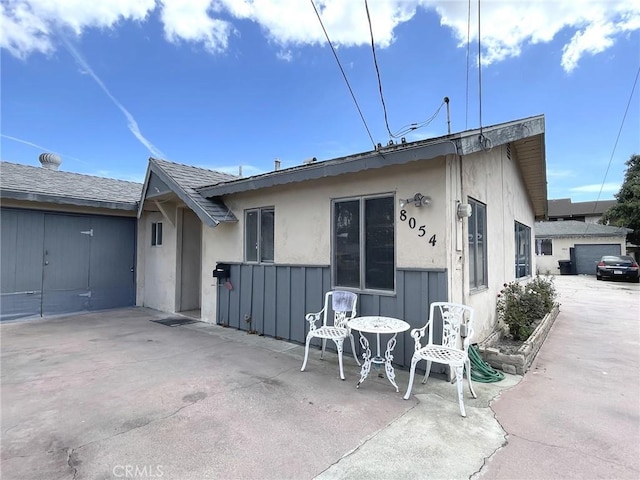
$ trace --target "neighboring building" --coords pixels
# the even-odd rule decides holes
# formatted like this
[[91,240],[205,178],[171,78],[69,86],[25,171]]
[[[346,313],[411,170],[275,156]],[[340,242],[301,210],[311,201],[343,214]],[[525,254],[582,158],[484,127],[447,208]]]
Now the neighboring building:
[[572,273],[595,275],[596,264],[603,255],[616,255],[625,254],[626,235],[630,230],[623,227],[615,227],[577,221],[568,221],[554,222],[544,221],[535,223],[535,235],[536,263],[538,272],[542,274],[560,274],[559,261],[571,261]]
[[1,290],[0,321],[26,317],[61,314],[135,305],[135,272],[136,211],[142,185],[137,183],[59,171],[60,158],[51,154],[44,154],[39,156],[44,168],[5,162],[0,162],[1,236]]
[[595,201],[579,202],[573,203],[570,198],[548,200],[548,220],[552,221],[573,220],[588,223],[597,223],[606,211],[618,202],[614,200]]
[[[221,173],[150,159],[139,211],[138,262],[138,304],[169,312],[186,311],[205,320],[301,343],[306,336],[304,313],[321,309],[325,291],[341,287],[359,293],[358,313],[398,316],[417,328],[426,322],[430,302],[444,300],[470,304],[476,311],[476,342],[491,332],[496,321],[496,297],[504,283],[518,278],[527,281],[535,272],[533,229],[535,220],[547,218],[544,116],[538,116],[429,140],[385,146],[373,151],[325,161],[311,161],[295,167],[246,178],[231,178]],[[393,361],[407,366],[414,348],[409,335],[399,335]]]

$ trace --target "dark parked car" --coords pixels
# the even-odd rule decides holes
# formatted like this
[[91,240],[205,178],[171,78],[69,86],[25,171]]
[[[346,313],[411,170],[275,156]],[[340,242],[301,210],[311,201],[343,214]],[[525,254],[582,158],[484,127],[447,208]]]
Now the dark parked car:
[[598,281],[607,278],[617,278],[624,279],[635,282],[639,282],[640,280],[638,263],[631,256],[603,256],[597,265],[596,270],[596,277]]

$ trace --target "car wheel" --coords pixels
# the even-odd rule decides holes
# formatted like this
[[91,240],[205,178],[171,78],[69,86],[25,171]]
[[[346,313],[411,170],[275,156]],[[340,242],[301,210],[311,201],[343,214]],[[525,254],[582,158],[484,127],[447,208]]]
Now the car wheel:
[[596,275],[596,279],[600,281],[601,279],[602,281],[602,277],[598,275]]

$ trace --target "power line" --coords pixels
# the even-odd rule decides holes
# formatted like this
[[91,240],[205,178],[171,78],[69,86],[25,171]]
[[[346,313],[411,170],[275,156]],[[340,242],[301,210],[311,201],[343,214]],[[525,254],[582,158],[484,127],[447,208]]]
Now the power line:
[[375,151],[376,145],[357,101],[348,80],[334,47],[330,39],[322,21],[319,13],[317,9],[313,0],[310,0],[323,31],[337,63],[357,109],[373,146]]
[[[605,184],[608,173],[617,148],[618,143],[620,138],[627,115],[640,74],[640,67],[639,67],[636,74],[634,81],[627,103],[621,123],[620,127],[618,131],[614,145],[603,180],[595,203],[593,212],[595,213],[596,208]],[[587,229],[584,231],[588,230],[589,224],[587,224]]]
[[481,0],[478,0],[478,66],[479,100],[479,111],[480,133],[480,140],[483,141],[483,135],[482,131],[483,127],[482,118],[482,86],[481,63],[481,25],[480,4]]
[[392,137],[397,138],[402,136],[410,132],[424,127],[428,125],[435,119],[446,102],[444,99],[443,101],[433,114],[428,119],[421,122],[411,123],[406,125],[402,127],[398,132],[391,134]]
[[372,50],[375,69],[376,71],[380,97],[383,109],[385,123],[389,136],[393,138],[393,136],[389,127],[387,111],[386,106],[384,99],[383,92],[378,64],[376,55],[374,37],[372,29],[372,25],[367,0],[365,0],[365,6],[371,39],[371,44]]
[[465,131],[468,127],[468,119],[469,97],[469,71],[470,49],[470,35],[471,13],[471,0],[468,0],[468,17],[467,24],[468,22],[467,35],[467,40],[466,63],[466,78],[465,113]]

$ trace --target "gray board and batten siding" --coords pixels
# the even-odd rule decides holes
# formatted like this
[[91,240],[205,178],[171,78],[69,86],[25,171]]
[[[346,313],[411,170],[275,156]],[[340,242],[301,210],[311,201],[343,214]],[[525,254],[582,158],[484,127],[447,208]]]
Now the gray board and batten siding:
[[0,320],[4,321],[27,317],[53,315],[131,306],[135,304],[135,265],[136,219],[128,217],[58,213],[23,209],[1,208],[1,289]]
[[[304,345],[309,324],[305,319],[305,313],[316,312],[322,310],[325,293],[331,289],[331,271],[329,266],[307,266],[230,264],[229,286],[225,285],[224,279],[218,282],[218,294],[217,313],[218,323],[224,326],[247,331],[252,330],[259,334]],[[434,301],[447,301],[447,272],[443,269],[424,270],[414,269],[397,269],[396,274],[396,294],[358,293],[357,316],[378,315],[400,318],[409,323],[413,329],[422,327],[427,322],[429,305]],[[402,367],[409,367],[415,344],[409,331],[398,334],[393,363]],[[390,335],[381,335],[381,352],[383,356]],[[362,349],[358,341],[359,332],[353,331],[359,357]],[[375,353],[375,336],[367,335],[374,355]],[[344,345],[345,353],[350,354],[351,348],[348,340]],[[315,339],[311,345],[320,346],[320,340]],[[331,342],[327,342],[327,348],[334,348]],[[438,373],[438,366],[434,364],[434,371]]]

